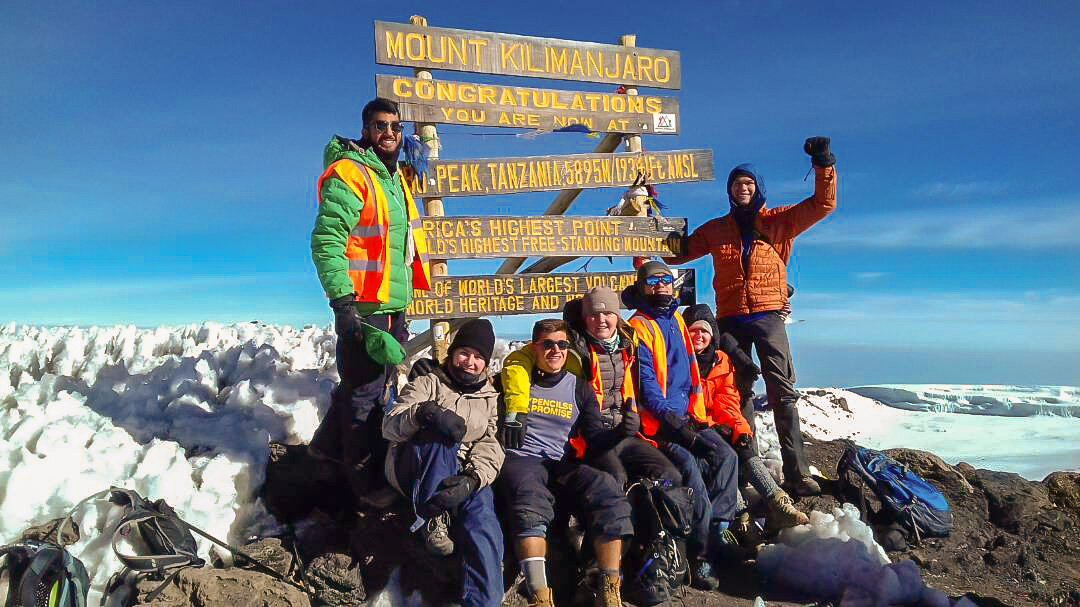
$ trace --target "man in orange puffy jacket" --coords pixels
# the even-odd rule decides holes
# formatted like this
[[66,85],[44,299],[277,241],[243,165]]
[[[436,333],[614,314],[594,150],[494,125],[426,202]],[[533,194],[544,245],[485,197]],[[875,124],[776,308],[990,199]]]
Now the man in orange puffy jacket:
[[[803,148],[811,157],[815,173],[815,193],[796,205],[765,209],[766,196],[764,180],[750,164],[742,164],[732,170],[726,182],[731,211],[698,227],[690,236],[687,254],[666,261],[670,264],[682,264],[709,254],[713,260],[717,320],[720,330],[732,334],[746,353],[756,349],[779,437],[785,480],[791,490],[800,495],[820,494],[820,485],[811,477],[803,447],[797,403],[799,396],[794,387],[795,377],[783,312],[788,303],[786,266],[792,251],[794,238],[836,209],[837,187],[835,160],[827,137],[813,137],[806,140]],[[742,411],[753,431],[752,382],[740,378],[739,386],[742,397]]]
[[[756,367],[748,355],[739,348],[736,340],[728,334],[719,334],[712,311],[706,303],[687,307],[683,314],[695,352],[703,387],[707,410],[717,432],[730,442],[747,474],[749,482],[765,500],[769,513],[769,525],[775,530],[809,522],[808,516],[795,508],[792,498],[778,486],[762,460],[752,448],[754,437],[750,425],[740,411],[740,398],[735,379],[737,367],[751,367],[745,372],[756,375]],[[732,528],[742,543],[752,539],[750,518],[740,494],[737,506],[739,515]]]

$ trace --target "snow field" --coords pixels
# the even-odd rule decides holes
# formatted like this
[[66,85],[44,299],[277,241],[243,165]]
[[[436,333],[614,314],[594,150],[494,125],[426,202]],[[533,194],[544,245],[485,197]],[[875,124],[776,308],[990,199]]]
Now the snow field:
[[[210,324],[142,329],[131,327],[52,328],[0,325],[0,533],[0,542],[14,541],[25,528],[63,515],[80,500],[112,485],[130,488],[151,499],[165,498],[185,520],[222,539],[239,542],[251,535],[275,531],[275,523],[253,493],[261,485],[269,441],[307,443],[329,405],[329,394],[336,380],[333,330],[313,326],[300,329],[251,323],[230,325]],[[1032,479],[1042,469],[1080,468],[1080,419],[1037,415],[1027,417],[975,416],[942,411],[914,411],[885,405],[850,391],[829,388],[806,390],[800,404],[803,432],[820,439],[851,438],[875,449],[902,446],[931,450],[953,464],[962,459],[979,466],[1020,472]],[[110,548],[111,533],[122,512],[104,501],[95,501],[75,513],[83,538],[71,548],[93,575],[92,605],[108,577],[121,567]],[[757,414],[759,447],[770,467],[779,473],[779,452],[770,411]],[[861,537],[856,529],[844,527],[843,514],[821,514],[805,528],[819,540],[836,527],[834,536]],[[1022,398],[1024,390],[1075,404],[1076,388],[1000,389],[994,398]],[[515,344],[499,339],[491,367],[494,372]],[[929,401],[940,387],[929,387],[918,398]],[[894,391],[878,395],[900,400],[908,394]],[[210,544],[197,537],[204,558]],[[952,386],[953,394],[963,394],[964,386]],[[907,393],[923,389],[907,385]]]

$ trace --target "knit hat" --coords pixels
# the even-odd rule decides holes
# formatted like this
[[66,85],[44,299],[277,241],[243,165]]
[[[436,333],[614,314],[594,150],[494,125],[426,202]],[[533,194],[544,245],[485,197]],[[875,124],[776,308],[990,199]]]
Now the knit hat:
[[659,274],[666,274],[674,277],[673,273],[667,264],[659,260],[651,260],[641,265],[637,271],[637,282],[639,285],[643,284],[646,278],[652,275]]
[[717,331],[715,324],[715,318],[711,309],[707,304],[696,304],[686,308],[682,316],[687,325],[688,329],[698,327],[702,329],[714,337]]
[[494,349],[495,337],[492,325],[487,319],[477,318],[468,321],[459,328],[450,346],[450,353],[457,348],[465,346],[473,348],[479,352],[486,362],[490,362]]
[[618,295],[608,287],[602,286],[597,286],[589,290],[583,297],[581,314],[585,315],[605,312],[618,313],[620,308],[620,304]]

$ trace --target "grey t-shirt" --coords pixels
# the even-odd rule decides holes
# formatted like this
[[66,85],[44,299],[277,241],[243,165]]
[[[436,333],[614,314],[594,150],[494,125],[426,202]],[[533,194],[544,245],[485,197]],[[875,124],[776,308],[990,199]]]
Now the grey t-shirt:
[[551,387],[543,387],[534,383],[530,388],[529,412],[527,419],[526,432],[520,449],[508,450],[519,455],[537,456],[552,460],[562,460],[569,434],[579,414],[576,402],[577,377],[571,373],[565,373],[563,378]]

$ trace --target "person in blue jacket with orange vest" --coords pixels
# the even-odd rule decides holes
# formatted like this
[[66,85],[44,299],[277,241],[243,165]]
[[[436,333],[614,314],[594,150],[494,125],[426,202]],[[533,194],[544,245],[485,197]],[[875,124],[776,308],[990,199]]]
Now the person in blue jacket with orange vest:
[[403,127],[396,102],[378,97],[364,106],[362,138],[358,141],[334,135],[324,150],[325,170],[317,182],[319,208],[311,235],[311,257],[335,318],[337,364],[340,381],[331,396],[331,406],[308,447],[313,456],[342,463],[357,502],[372,503],[372,496],[394,496],[386,487],[383,471],[387,443],[381,434],[383,409],[392,398],[392,369],[405,355],[400,343],[407,337],[404,314],[415,289],[430,289],[426,235],[410,190],[410,173],[397,165],[403,141]]
[[702,589],[716,589],[718,584],[708,558],[711,550],[713,555],[728,555],[739,544],[728,529],[736,513],[738,485],[738,457],[718,433],[708,428],[713,424],[707,410],[694,350],[685,323],[677,311],[680,302],[674,295],[674,274],[662,261],[647,261],[638,269],[637,282],[622,292],[623,305],[636,311],[629,321],[638,336],[638,378],[642,434],[658,442],[662,450],[681,471],[684,483],[694,489],[695,525],[687,546],[692,559],[691,576],[692,586]]

